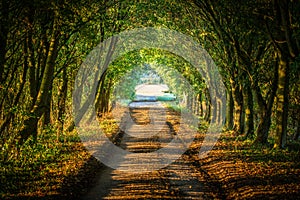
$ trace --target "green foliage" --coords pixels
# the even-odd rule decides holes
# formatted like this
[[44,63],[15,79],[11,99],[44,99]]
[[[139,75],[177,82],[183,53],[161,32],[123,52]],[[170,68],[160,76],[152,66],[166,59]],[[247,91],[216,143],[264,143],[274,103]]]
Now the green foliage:
[[[40,190],[44,191],[53,190],[51,184],[55,184],[58,188],[64,176],[56,177],[59,174],[65,174],[68,172],[58,171],[63,170],[61,166],[63,162],[69,162],[69,159],[74,159],[74,154],[68,150],[75,142],[79,142],[78,136],[70,134],[64,138],[64,142],[58,141],[53,133],[53,129],[47,128],[44,133],[39,135],[36,142],[33,142],[31,137],[26,143],[19,147],[19,151],[14,151],[15,153],[9,157],[9,159],[0,162],[0,169],[1,183],[0,196],[9,194],[30,193]],[[2,149],[1,158],[5,152],[5,149]],[[31,182],[32,186],[27,185]],[[49,179],[45,178],[47,177],[52,177]]]

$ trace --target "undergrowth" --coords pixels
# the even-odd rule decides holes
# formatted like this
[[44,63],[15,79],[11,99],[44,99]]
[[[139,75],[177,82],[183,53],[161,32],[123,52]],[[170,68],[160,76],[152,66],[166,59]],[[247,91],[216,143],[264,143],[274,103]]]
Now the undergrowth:
[[84,150],[80,144],[80,139],[76,133],[70,133],[66,135],[58,137],[52,131],[46,130],[43,134],[39,134],[37,139],[34,143],[32,137],[21,146],[17,146],[17,144],[15,149],[12,149],[13,153],[9,154],[8,158],[5,154],[5,149],[1,151],[1,158],[5,158],[0,163],[0,175],[1,179],[0,184],[0,198],[7,198],[17,196],[42,196],[50,192],[54,193],[59,193],[60,188],[63,187],[64,179],[76,171],[76,167],[80,166],[89,156]]

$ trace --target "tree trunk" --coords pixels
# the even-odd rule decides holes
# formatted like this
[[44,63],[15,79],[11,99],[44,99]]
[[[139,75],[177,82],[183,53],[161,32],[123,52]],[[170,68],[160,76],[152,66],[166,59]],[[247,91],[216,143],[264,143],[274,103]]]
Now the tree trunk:
[[36,67],[34,59],[35,56],[34,51],[32,37],[32,33],[31,31],[27,33],[27,37],[26,41],[27,45],[27,52],[28,56],[26,57],[29,68],[29,85],[31,101],[34,102],[35,102],[37,97],[38,91],[38,83],[36,77],[37,70]]
[[287,131],[288,118],[289,96],[289,78],[290,74],[289,69],[289,63],[295,60],[295,58],[299,56],[299,45],[297,48],[297,41],[293,35],[292,23],[292,15],[290,7],[293,2],[289,1],[273,0],[274,10],[274,17],[277,27],[274,38],[273,42],[277,49],[279,58],[278,75],[278,81],[277,104],[278,109],[276,116],[276,132],[274,148],[284,148],[286,143]]
[[106,113],[110,110],[109,105],[110,101],[111,89],[113,83],[112,79],[109,79],[108,81],[102,90],[101,92],[100,90],[101,98],[100,108],[99,112],[102,114]]
[[57,139],[58,141],[61,133],[62,131],[63,133],[63,128],[65,119],[64,114],[65,114],[66,106],[67,95],[68,87],[68,82],[67,69],[66,67],[63,71],[63,78],[62,76],[63,81],[62,85],[59,91],[58,98],[58,103],[57,124]]
[[245,129],[246,137],[249,138],[253,138],[254,136],[254,124],[253,107],[253,97],[252,92],[249,85],[246,85],[244,88],[243,95],[244,95],[245,113]]
[[205,121],[210,122],[211,120],[211,106],[210,102],[206,102],[205,117]]
[[107,98],[105,94],[105,81],[107,73],[107,70],[105,70],[105,71],[101,76],[99,82],[99,88],[95,103],[95,109],[97,113],[97,116],[100,117],[102,116],[104,108],[104,107],[103,103],[104,105],[105,98]]
[[235,81],[231,79],[232,93],[233,100],[234,104],[234,126],[233,128],[237,134],[242,134],[243,132],[242,118],[243,106],[242,94],[239,88],[239,87]]
[[289,98],[288,100],[289,92],[289,68],[288,59],[281,53],[279,53],[279,57],[278,78],[278,83],[277,98],[277,102],[276,127],[276,131],[274,148],[284,148],[284,147],[286,143],[287,130],[288,114]]
[[203,96],[202,91],[199,95],[199,115],[202,117],[204,117],[204,111],[203,108],[204,110],[203,105]]
[[210,122],[211,120],[211,100],[210,95],[208,89],[206,89],[205,92],[205,112],[204,117],[205,121]]
[[[298,121],[300,120],[296,121],[296,132],[294,136],[294,140],[298,140],[300,136],[300,121]],[[298,118],[300,118],[299,116]]]
[[227,130],[232,130],[233,128],[233,116],[234,108],[234,104],[232,96],[232,92],[231,89],[228,89],[227,92],[227,100],[226,121],[226,126]]
[[[271,124],[272,106],[273,108],[274,100],[276,95],[278,83],[278,61],[276,57],[276,60],[274,64],[274,78],[271,87],[271,91],[268,99],[265,101],[262,95],[262,94],[261,90],[257,84],[257,79],[254,83],[253,93],[255,94],[255,98],[257,102],[259,109],[259,118],[260,118],[257,130],[256,131],[257,135],[255,140],[254,143],[259,144],[267,144],[267,142],[269,131]],[[277,53],[273,56],[277,57]]]
[[218,115],[217,117],[218,114],[217,109],[218,109],[217,104],[217,99],[216,97],[212,97],[211,100],[211,123],[217,123],[218,119]]
[[51,87],[49,91],[48,97],[45,103],[45,107],[44,111],[45,109],[43,116],[43,127],[51,124],[52,117],[51,116],[51,110],[52,94],[52,84]]
[[3,75],[4,73],[4,68],[6,54],[7,48],[6,50],[7,43],[7,39],[9,24],[8,25],[9,19],[8,20],[9,14],[9,7],[8,2],[7,0],[3,0],[1,1],[2,7],[1,5],[0,20],[0,60],[0,83],[1,85],[4,81]]

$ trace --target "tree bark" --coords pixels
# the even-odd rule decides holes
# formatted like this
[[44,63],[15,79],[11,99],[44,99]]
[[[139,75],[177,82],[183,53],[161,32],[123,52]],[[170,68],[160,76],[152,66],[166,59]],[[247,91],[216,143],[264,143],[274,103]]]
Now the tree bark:
[[243,93],[244,97],[245,113],[245,129],[246,137],[249,138],[253,138],[254,136],[254,123],[253,106],[253,97],[251,89],[249,85],[245,85]]
[[232,96],[232,92],[231,88],[227,90],[227,100],[226,117],[226,127],[228,130],[232,130],[233,128],[233,116],[234,108],[234,104]]
[[286,143],[287,131],[288,118],[289,98],[289,80],[290,74],[289,70],[290,64],[299,54],[299,50],[296,44],[297,42],[294,38],[292,31],[292,26],[290,8],[290,4],[293,3],[289,1],[273,0],[274,12],[274,17],[276,21],[276,26],[277,28],[275,34],[271,37],[274,38],[273,44],[277,47],[279,59],[278,76],[277,108],[278,107],[276,118],[276,128],[275,141],[274,148],[284,148]]
[[203,100],[203,96],[202,92],[199,96],[199,106],[200,112],[199,110],[199,115],[204,118],[204,111],[203,104],[204,104]]
[[[296,132],[294,136],[294,140],[298,140],[300,136],[300,123],[299,119],[296,123]],[[300,118],[299,116],[298,118]]]
[[210,122],[211,120],[211,99],[208,89],[205,89],[205,110],[204,117],[205,121]]
[[45,103],[45,110],[43,116],[43,127],[51,124],[52,117],[51,116],[52,111],[51,107],[52,99],[52,86],[51,84],[51,88],[50,88],[47,100]]
[[2,0],[1,4],[2,4],[1,8],[0,25],[0,63],[0,83],[1,85],[4,81],[4,76],[3,78],[5,61],[6,54],[7,48],[6,50],[7,43],[7,39],[9,24],[8,25],[9,19],[8,20],[9,13],[9,9],[8,11],[9,5],[8,6],[9,1],[5,0]]
[[232,90],[232,94],[234,105],[234,128],[233,126],[234,131],[238,134],[242,134],[243,132],[242,118],[243,106],[242,94],[237,83],[232,79],[230,79]]
[[280,53],[279,54],[279,59],[278,76],[278,80],[277,101],[277,106],[276,123],[276,131],[274,148],[284,148],[284,147],[286,143],[287,131],[288,114],[289,98],[288,100],[289,92],[289,67],[288,60],[285,56]]
[[66,104],[68,88],[68,83],[67,68],[63,69],[63,77],[62,75],[63,82],[61,87],[59,91],[58,98],[58,103],[57,124],[57,139],[58,141],[61,134],[62,131],[63,133],[63,130],[65,119],[64,115],[66,110]]

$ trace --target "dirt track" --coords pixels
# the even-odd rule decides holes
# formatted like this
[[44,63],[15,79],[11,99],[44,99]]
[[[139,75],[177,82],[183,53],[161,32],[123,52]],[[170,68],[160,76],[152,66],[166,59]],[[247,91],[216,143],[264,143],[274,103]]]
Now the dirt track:
[[[176,161],[176,154],[179,148],[186,148],[180,139],[176,144],[172,146],[168,154],[164,154],[165,158],[159,158],[160,155],[154,158],[152,153],[164,148],[174,139],[180,137],[177,133],[180,120],[178,114],[160,106],[148,104],[150,106],[133,106],[130,110],[123,118],[121,123],[122,131],[120,135],[120,141],[118,145],[125,150],[134,153],[127,156],[130,157],[120,164],[119,170],[117,170],[107,167],[97,175],[97,183],[82,199],[179,199],[221,199],[220,189],[201,168],[194,166],[195,160],[190,155],[182,155]],[[157,159],[174,159],[175,161],[159,170],[150,170],[148,169],[159,167],[162,162]],[[139,172],[146,168],[148,172]],[[133,173],[131,169],[136,169],[137,173]]]

